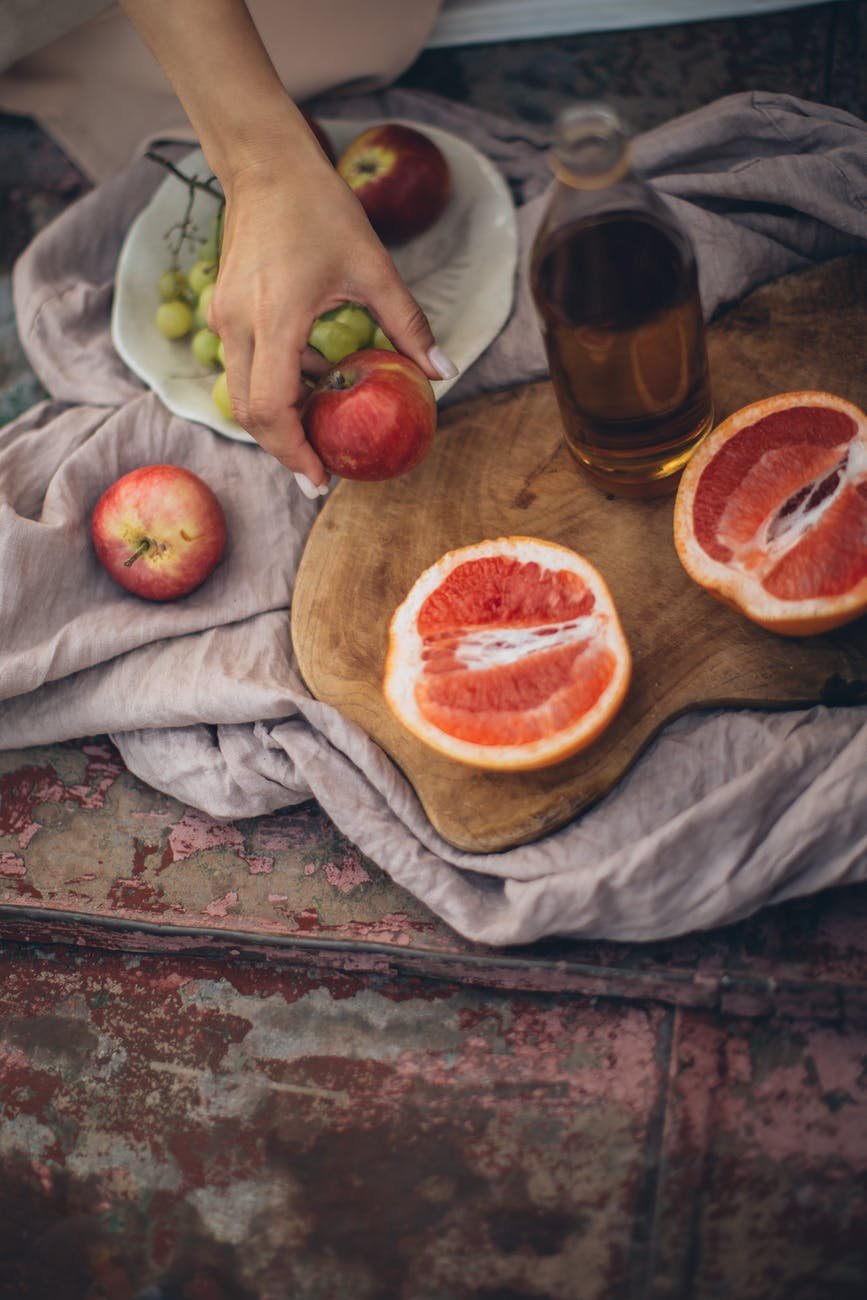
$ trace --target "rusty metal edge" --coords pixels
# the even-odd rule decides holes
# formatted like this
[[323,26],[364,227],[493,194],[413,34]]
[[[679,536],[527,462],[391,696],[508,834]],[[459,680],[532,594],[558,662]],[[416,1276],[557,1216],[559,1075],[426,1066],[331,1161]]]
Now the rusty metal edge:
[[29,945],[56,944],[89,950],[258,961],[353,974],[390,976],[404,975],[507,992],[556,994],[631,1002],[658,1002],[673,1006],[720,1012],[728,1016],[753,1019],[767,1017],[867,1025],[867,984],[752,975],[742,971],[692,971],[674,967],[658,972],[499,953],[442,953],[411,945],[400,949],[384,944],[320,938],[257,935],[241,930],[208,931],[194,927],[166,927],[144,922],[105,918],[96,923],[46,909],[8,908],[0,905],[0,941]]

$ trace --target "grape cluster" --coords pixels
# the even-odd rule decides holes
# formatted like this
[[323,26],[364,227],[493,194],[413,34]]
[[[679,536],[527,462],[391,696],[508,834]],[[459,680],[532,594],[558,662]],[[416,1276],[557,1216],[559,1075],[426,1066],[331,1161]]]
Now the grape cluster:
[[[166,338],[173,341],[188,339],[192,355],[203,366],[218,370],[211,389],[211,399],[223,419],[233,419],[225,371],[225,358],[222,340],[207,324],[207,310],[218,272],[223,232],[224,207],[221,203],[218,213],[212,218],[207,236],[196,247],[196,259],[188,271],[181,270],[174,256],[174,264],[160,275],[157,286],[159,301],[155,317],[156,328]],[[369,311],[360,303],[347,302],[316,317],[311,329],[308,344],[332,364],[356,351],[370,347],[394,350],[393,345]]]

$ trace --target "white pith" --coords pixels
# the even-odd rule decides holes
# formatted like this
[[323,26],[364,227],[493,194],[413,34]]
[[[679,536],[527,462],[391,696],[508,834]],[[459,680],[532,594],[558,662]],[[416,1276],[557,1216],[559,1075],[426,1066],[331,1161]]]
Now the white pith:
[[[760,582],[762,576],[773,568],[786,553],[795,548],[808,533],[813,530],[847,485],[867,477],[867,444],[856,436],[841,454],[846,460],[845,466],[841,467],[839,481],[834,490],[808,512],[806,508],[809,496],[787,517],[784,530],[775,538],[770,534],[778,514],[767,516],[751,540],[746,543],[736,543],[726,532],[726,512],[723,513],[718,531],[719,540],[732,549],[733,557],[730,566],[755,575]],[[760,473],[768,458],[763,455],[750,472]]]
[[[687,545],[695,560],[685,564],[694,577],[758,618],[786,632],[787,626],[827,615],[830,602],[841,613],[850,608],[856,612],[863,605],[865,582],[836,597],[818,596],[789,600],[766,591],[762,579],[815,528],[846,487],[867,479],[867,419],[855,405],[829,394],[808,392],[787,394],[789,408],[804,406],[830,407],[849,415],[857,424],[852,439],[840,446],[840,459],[847,458],[836,488],[808,513],[804,508],[809,497],[786,520],[785,527],[776,538],[769,536],[778,512],[768,515],[748,542],[738,542],[726,534],[724,511],[717,532],[718,540],[733,552],[725,563],[708,555],[693,533]],[[708,436],[684,472],[682,488],[695,485],[724,442],[771,411],[786,409],[777,399],[766,399],[743,409],[724,423],[728,428],[724,437]],[[750,472],[760,472],[765,457],[760,457]]]
[[[455,665],[476,672],[515,662],[531,653],[589,641],[595,647],[612,649],[617,668],[588,716],[564,729],[579,748],[584,736],[597,733],[599,714],[623,696],[631,674],[631,657],[614,607],[594,568],[580,556],[553,545],[547,546],[532,539],[508,539],[482,543],[461,550],[460,560],[509,555],[523,563],[535,561],[545,570],[567,569],[578,574],[596,596],[592,614],[567,621],[525,628],[487,626],[455,633],[460,646]],[[506,769],[519,761],[525,766],[541,765],[548,754],[557,754],[563,746],[563,730],[522,745],[485,746],[446,734],[427,720],[417,706],[414,689],[425,664],[425,642],[416,629],[418,613],[428,596],[456,566],[453,555],[444,557],[423,574],[395,613],[391,621],[389,663],[385,685],[386,700],[412,733],[460,761],[490,768],[501,766]],[[445,647],[452,638],[445,638],[431,648]]]
[[454,639],[458,641],[460,649],[456,658],[459,665],[471,671],[488,669],[513,663],[533,652],[544,652],[573,643],[585,641],[602,636],[603,622],[600,617],[592,615],[568,622],[525,628],[479,628],[459,634]]

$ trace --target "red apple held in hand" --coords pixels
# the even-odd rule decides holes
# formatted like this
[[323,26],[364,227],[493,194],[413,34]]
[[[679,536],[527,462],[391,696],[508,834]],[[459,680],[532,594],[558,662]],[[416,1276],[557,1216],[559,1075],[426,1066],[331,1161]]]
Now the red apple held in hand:
[[447,159],[434,141],[422,132],[401,123],[386,123],[369,127],[352,140],[337,161],[337,171],[354,191],[377,235],[384,243],[400,244],[430,228],[445,209],[451,193],[451,174]]
[[172,464],[154,464],[135,469],[115,481],[98,500],[91,517],[91,534],[97,557],[110,576],[127,591],[151,601],[168,601],[183,596],[200,586],[215,568],[223,553],[228,532],[222,507],[211,488],[193,472]]
[[328,470],[344,478],[365,481],[381,481],[404,474],[416,466],[429,450],[437,424],[436,402],[430,382],[416,363],[398,352],[369,348],[352,353],[334,365],[318,382],[303,405],[302,422],[308,439]]

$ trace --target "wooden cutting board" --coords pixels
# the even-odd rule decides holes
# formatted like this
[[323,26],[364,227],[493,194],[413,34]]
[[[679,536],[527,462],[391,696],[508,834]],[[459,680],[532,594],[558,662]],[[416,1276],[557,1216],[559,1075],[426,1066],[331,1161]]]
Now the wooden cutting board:
[[[867,618],[822,637],[791,639],[768,633],[721,605],[688,579],[677,558],[672,541],[672,497],[647,502],[610,498],[582,480],[561,440],[561,427],[551,385],[543,382],[472,400],[442,413],[434,448],[416,471],[381,485],[341,482],[327,501],[310,535],[296,580],[291,630],[300,671],[314,696],[339,708],[379,743],[407,775],[435,829],[455,847],[474,852],[498,851],[536,838],[569,821],[612,788],[665,723],[688,710],[714,706],[796,706],[867,701]],[[384,705],[381,686],[390,615],[420,572],[447,550],[479,540],[514,534],[533,535],[563,543],[586,555],[607,578],[634,655],[634,676],[628,699],[612,725],[592,747],[559,765],[531,774],[497,774],[475,771],[433,753],[398,726]],[[709,346],[717,418],[769,394],[801,388],[826,389],[867,408],[863,342],[867,303],[867,256],[836,260],[760,288],[710,327]]]

